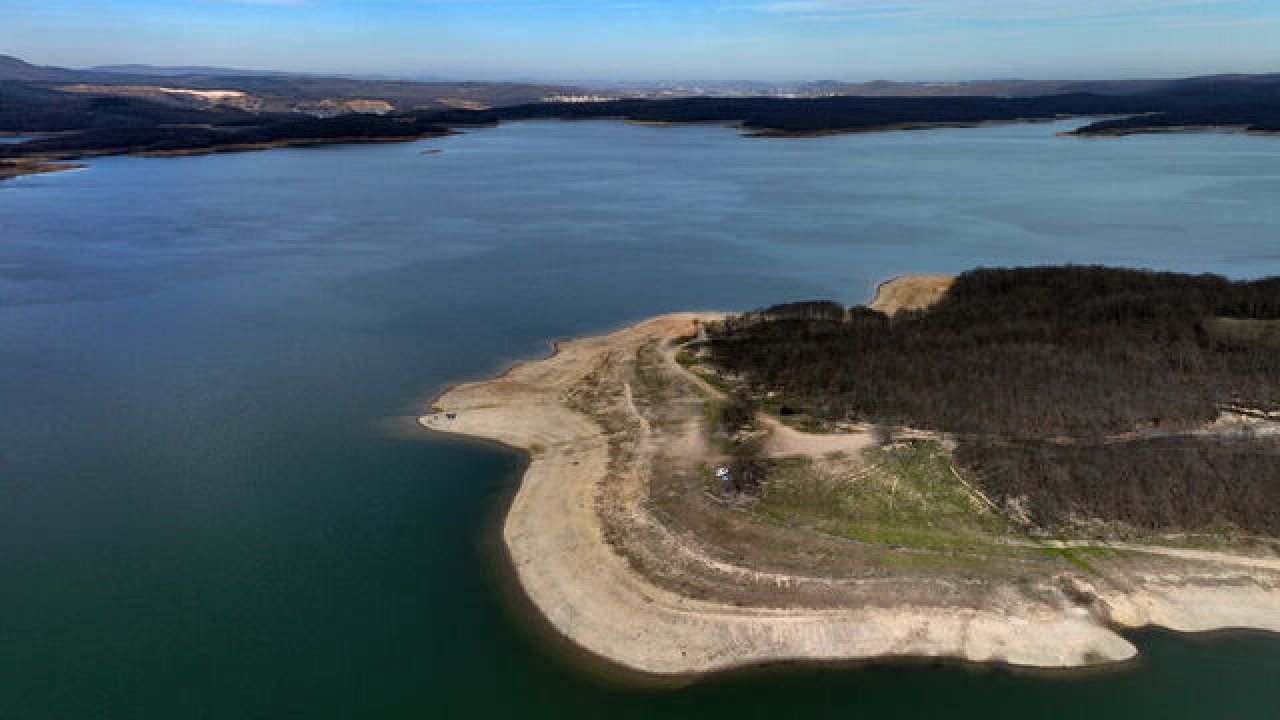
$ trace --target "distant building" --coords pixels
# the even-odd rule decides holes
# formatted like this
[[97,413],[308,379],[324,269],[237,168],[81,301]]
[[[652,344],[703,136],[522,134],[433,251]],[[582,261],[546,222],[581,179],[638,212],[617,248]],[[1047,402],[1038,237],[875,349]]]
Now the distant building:
[[541,99],[545,102],[564,103],[589,103],[608,102],[617,99],[611,96],[597,95],[592,94],[586,95],[557,94],[546,96]]

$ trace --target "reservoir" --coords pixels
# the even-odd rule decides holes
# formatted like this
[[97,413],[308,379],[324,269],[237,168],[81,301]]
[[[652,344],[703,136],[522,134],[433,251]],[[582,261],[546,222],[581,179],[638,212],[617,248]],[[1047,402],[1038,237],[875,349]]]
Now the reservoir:
[[591,672],[538,630],[504,580],[496,524],[524,463],[515,452],[427,435],[412,423],[415,414],[446,384],[489,376],[520,359],[545,354],[554,338],[604,331],[655,313],[687,309],[747,309],[800,298],[866,301],[878,281],[903,272],[954,272],[980,265],[1099,263],[1254,277],[1280,272],[1280,139],[1217,133],[1090,139],[1057,137],[1077,122],[786,139],[746,139],[723,127],[648,127],[612,122],[529,122],[408,144],[341,146],[167,159],[101,158],[85,169],[0,182],[0,718],[875,718],[897,716],[984,718],[1270,718],[1280,706],[1280,636],[1226,633],[1191,637],[1153,630],[1133,635],[1143,659],[1102,673],[1050,674],[932,664],[773,668],[730,674],[682,688],[641,690]]

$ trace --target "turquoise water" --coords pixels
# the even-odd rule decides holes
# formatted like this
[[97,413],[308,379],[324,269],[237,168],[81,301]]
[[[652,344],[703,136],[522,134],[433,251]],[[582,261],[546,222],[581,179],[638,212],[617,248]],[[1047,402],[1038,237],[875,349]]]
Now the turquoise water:
[[1273,717],[1280,702],[1280,637],[1257,635],[1184,637],[1158,632],[1139,633],[1144,661],[1112,673],[1048,677],[946,666],[794,668],[730,675],[684,689],[637,692],[583,673],[513,610],[495,573],[494,522],[523,464],[509,451],[424,436],[410,416],[445,383],[488,376],[516,359],[544,353],[551,338],[603,330],[659,311],[693,308],[747,308],[800,297],[863,301],[877,280],[904,271],[953,271],[984,263],[1100,262],[1252,276],[1280,273],[1280,140],[1217,134],[1082,140],[1053,137],[1062,124],[785,140],[746,140],[721,127],[654,128],[612,123],[524,123],[407,145],[337,147],[161,160],[106,158],[86,169],[0,183],[0,717],[7,718],[877,717],[1124,718]]

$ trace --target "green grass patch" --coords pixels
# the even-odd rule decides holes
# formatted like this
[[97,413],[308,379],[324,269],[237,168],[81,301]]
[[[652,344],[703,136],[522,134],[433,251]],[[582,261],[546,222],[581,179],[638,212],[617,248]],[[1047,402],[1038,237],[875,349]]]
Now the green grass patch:
[[717,390],[725,394],[732,394],[735,388],[732,383],[715,373],[703,370],[693,370],[697,375],[707,383]]
[[1264,319],[1217,317],[1208,322],[1208,328],[1210,333],[1219,339],[1246,343],[1251,345],[1260,344],[1273,348],[1280,348],[1280,319]]
[[696,468],[697,475],[702,482],[704,490],[715,492],[718,488],[718,482],[715,477],[711,466],[704,462],[699,462]]
[[1114,552],[1108,548],[1081,546],[1083,547],[1043,547],[1038,549],[1042,554],[1051,557],[1061,559],[1088,574],[1097,574],[1097,569],[1089,562],[1088,558],[1106,556]]
[[693,388],[701,400],[701,412],[704,429],[711,437],[712,442],[716,445],[721,452],[727,452],[729,443],[727,438],[715,434],[720,425],[721,419],[721,409],[725,402],[721,398],[714,396],[703,388],[693,384]]
[[866,451],[860,459],[836,456],[817,460],[792,458],[771,461],[768,478],[754,511],[766,519],[783,524],[808,527],[825,533],[870,543],[897,547],[932,550],[980,550],[999,553],[1012,552],[998,540],[1019,534],[1005,517],[977,508],[960,482],[951,474],[948,454],[935,443],[922,441]]
[[703,419],[707,432],[714,432],[719,425],[720,416],[721,400],[706,394],[702,394],[702,400],[701,407]]

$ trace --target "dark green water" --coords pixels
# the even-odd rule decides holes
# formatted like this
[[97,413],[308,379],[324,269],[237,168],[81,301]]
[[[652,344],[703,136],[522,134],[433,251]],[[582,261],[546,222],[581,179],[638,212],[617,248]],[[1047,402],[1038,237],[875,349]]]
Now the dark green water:
[[341,147],[168,160],[103,159],[88,169],[0,184],[0,718],[906,717],[1043,718],[1269,718],[1280,704],[1280,638],[1273,636],[1184,637],[1141,632],[1142,663],[1106,674],[1043,677],[954,667],[792,668],[727,676],[679,690],[639,692],[585,677],[515,619],[491,570],[494,519],[523,464],[513,453],[424,436],[407,419],[445,383],[489,375],[516,359],[544,353],[550,338],[600,331],[655,312],[693,308],[745,308],[800,297],[864,300],[877,280],[903,271],[953,271],[979,264],[1092,261],[1252,276],[1280,273],[1280,140],[1225,135],[1068,141],[1046,125],[777,141],[746,141],[721,128],[647,128],[607,123],[529,123],[435,141],[445,153],[423,157],[416,146]]

